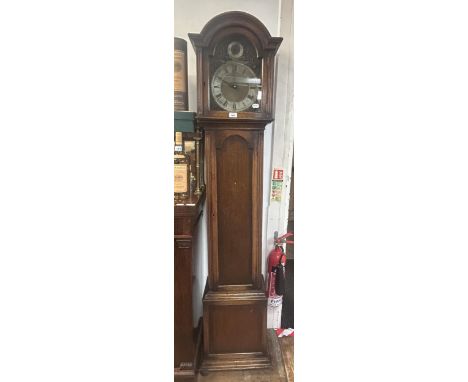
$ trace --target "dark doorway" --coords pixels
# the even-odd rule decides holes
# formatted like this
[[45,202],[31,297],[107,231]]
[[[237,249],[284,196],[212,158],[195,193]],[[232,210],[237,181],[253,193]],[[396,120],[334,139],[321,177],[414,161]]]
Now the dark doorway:
[[[283,302],[281,322],[281,328],[294,328],[294,248],[292,244],[286,244],[286,278],[285,293],[283,297]],[[287,232],[294,232],[294,158],[293,161],[290,188],[290,199],[289,204],[288,225]]]

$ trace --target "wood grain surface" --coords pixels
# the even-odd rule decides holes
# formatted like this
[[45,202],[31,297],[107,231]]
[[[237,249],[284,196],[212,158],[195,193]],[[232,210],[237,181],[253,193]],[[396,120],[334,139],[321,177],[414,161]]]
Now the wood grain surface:
[[[280,342],[275,333],[272,329],[269,329],[267,335],[269,347],[271,351],[272,364],[272,368],[254,370],[211,372],[206,375],[199,374],[197,378],[197,382],[284,382],[293,381],[293,379],[287,379],[287,374],[285,368]],[[293,356],[292,347],[288,343],[288,355],[287,362],[291,362],[291,365],[287,367],[290,371],[293,370],[292,358]]]
[[294,381],[294,337],[284,337],[277,339],[279,340],[284,366],[288,382]]

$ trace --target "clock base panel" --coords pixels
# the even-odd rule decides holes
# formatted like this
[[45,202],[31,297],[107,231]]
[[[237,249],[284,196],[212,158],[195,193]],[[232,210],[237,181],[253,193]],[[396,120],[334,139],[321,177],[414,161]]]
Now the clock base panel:
[[235,292],[237,291],[223,292],[208,291],[203,300],[204,306],[204,351],[201,371],[230,370],[239,370],[267,368],[271,366],[271,360],[268,351],[266,321],[266,310],[267,299],[263,290]]

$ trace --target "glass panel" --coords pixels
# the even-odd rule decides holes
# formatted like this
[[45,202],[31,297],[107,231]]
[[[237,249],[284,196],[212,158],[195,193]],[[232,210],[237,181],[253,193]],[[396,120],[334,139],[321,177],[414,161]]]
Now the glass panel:
[[209,92],[210,110],[236,112],[261,112],[262,85],[261,81],[262,75],[262,60],[257,57],[257,52],[255,48],[245,37],[238,35],[232,35],[219,43],[215,49],[211,59]]

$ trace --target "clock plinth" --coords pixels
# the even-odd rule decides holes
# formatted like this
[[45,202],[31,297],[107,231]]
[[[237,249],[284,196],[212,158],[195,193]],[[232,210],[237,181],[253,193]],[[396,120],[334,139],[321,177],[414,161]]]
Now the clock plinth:
[[244,12],[228,12],[217,16],[208,22],[200,34],[188,34],[197,54],[198,126],[205,131],[205,152],[208,223],[208,285],[203,300],[204,351],[201,371],[263,368],[271,366],[267,343],[267,300],[262,272],[262,257],[263,141],[264,127],[273,120],[274,57],[282,39],[271,36],[263,24],[256,18]]
[[266,330],[266,306],[267,300],[263,290],[252,290],[250,291],[235,291],[217,292],[209,291],[205,296],[203,301],[204,311],[204,330],[206,334],[204,338],[204,356],[200,369],[204,371],[250,369],[270,367],[271,363],[267,345]]

